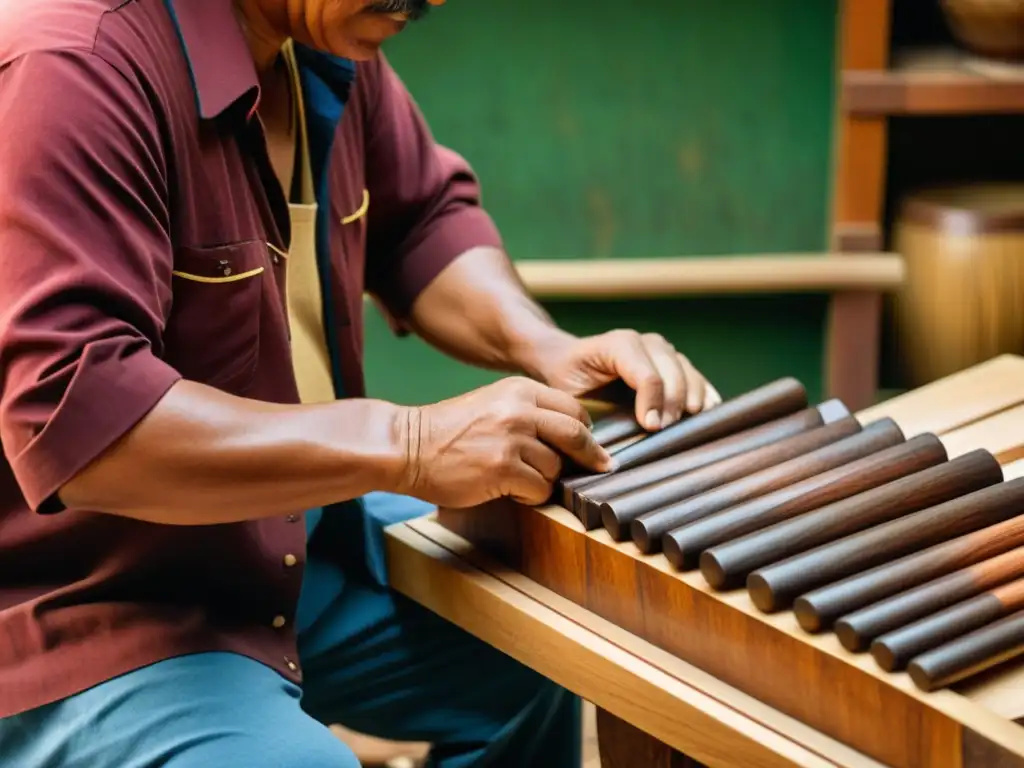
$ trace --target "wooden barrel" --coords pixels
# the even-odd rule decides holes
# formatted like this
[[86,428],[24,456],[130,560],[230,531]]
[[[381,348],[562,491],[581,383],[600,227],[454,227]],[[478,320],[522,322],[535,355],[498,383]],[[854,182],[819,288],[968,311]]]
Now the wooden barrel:
[[894,226],[894,249],[905,258],[907,280],[892,300],[898,359],[904,386],[919,387],[1003,353],[1024,352],[1024,184],[992,183],[935,188],[914,194],[903,202]]
[[1007,60],[1024,61],[1024,0],[942,0],[941,5],[944,15],[954,36],[963,46],[980,55]]

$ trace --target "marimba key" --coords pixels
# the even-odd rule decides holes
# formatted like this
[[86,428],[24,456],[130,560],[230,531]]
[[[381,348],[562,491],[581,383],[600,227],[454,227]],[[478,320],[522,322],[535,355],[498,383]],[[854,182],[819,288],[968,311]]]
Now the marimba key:
[[[1014,579],[1024,577],[1024,545],[990,559],[967,567],[908,590],[844,616],[835,622],[833,629],[841,644],[848,650],[855,652],[867,650],[876,638]],[[812,620],[817,626],[825,622],[816,612]],[[1024,531],[1024,514],[1014,520]],[[794,604],[794,610],[800,609],[803,597]]]
[[[807,407],[808,402],[806,388],[795,379],[786,377],[726,401],[714,408],[685,418],[666,428],[652,434],[616,455],[617,471],[622,471],[651,462],[793,413]],[[578,490],[606,475],[583,475],[562,480],[563,487],[570,490]]]
[[905,444],[903,433],[892,420],[882,419],[865,427],[859,432],[810,452],[714,488],[684,501],[666,506],[641,515],[632,521],[630,531],[633,540],[642,551],[652,552],[662,548],[654,541],[663,539],[664,535],[681,526],[752,500],[775,494],[772,498],[780,498],[786,490],[815,477],[830,480],[835,477],[846,477],[850,464],[885,450]]
[[[717,515],[699,522],[692,529],[706,527],[706,531],[688,532],[691,550],[704,550],[700,557],[700,567],[706,581],[715,589],[729,589],[742,585],[749,574],[758,568],[871,527],[993,485],[1002,480],[1001,466],[991,454],[983,450],[976,450],[949,462],[945,462],[743,536],[735,539],[728,525],[715,526]],[[762,516],[761,523],[779,516],[774,509]],[[824,627],[817,623],[813,629],[803,626],[810,631],[819,631]]]
[[879,637],[871,644],[871,655],[882,668],[889,672],[900,670],[913,658],[937,647],[1024,609],[1024,579],[1019,579],[990,590]]
[[943,462],[946,458],[945,448],[936,436],[928,434],[842,465],[827,472],[817,473],[803,480],[716,513],[687,521],[681,526],[671,530],[662,537],[662,548],[666,558],[677,568],[686,570],[698,567],[700,554],[711,545],[741,536],[780,521],[787,519]]
[[573,500],[565,506],[582,517],[600,520],[602,503],[651,489],[655,486],[741,456],[751,456],[754,452],[780,445],[790,438],[800,436],[842,422],[844,426],[837,428],[843,432],[850,430],[850,434],[861,429],[861,425],[839,401],[833,400],[687,451],[623,472],[608,475],[579,491],[570,491]]
[[928,692],[947,687],[1018,657],[1024,654],[1024,610],[1014,614],[919,656],[908,664],[908,672],[915,685],[923,691]]
[[747,588],[753,602],[762,612],[771,613],[790,606],[795,598],[808,591],[895,558],[1015,517],[1024,505],[1024,479],[998,484],[959,498],[852,535],[755,571],[748,577]]
[[[1017,547],[1024,547],[1024,514],[1006,521],[924,549],[816,589],[801,596],[794,602],[794,611],[802,624],[812,627],[830,622],[860,609],[866,609],[879,601],[935,579],[1002,554]],[[881,634],[894,627],[888,626],[877,633]]]
[[[676,504],[729,482],[804,455],[858,433],[863,429],[860,422],[850,415],[833,423],[794,435],[786,439],[776,440],[757,448],[679,475],[630,493],[597,504],[603,524],[616,541],[628,539],[630,523],[639,516],[666,506]],[[580,493],[580,504],[585,506],[594,502],[588,489]]]

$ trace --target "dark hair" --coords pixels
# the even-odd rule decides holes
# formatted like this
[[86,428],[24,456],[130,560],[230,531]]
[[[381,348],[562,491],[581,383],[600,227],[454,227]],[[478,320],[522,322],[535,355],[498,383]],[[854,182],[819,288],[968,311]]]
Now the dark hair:
[[368,11],[375,13],[404,13],[409,15],[413,19],[420,18],[427,13],[430,6],[427,0],[374,0],[367,8]]

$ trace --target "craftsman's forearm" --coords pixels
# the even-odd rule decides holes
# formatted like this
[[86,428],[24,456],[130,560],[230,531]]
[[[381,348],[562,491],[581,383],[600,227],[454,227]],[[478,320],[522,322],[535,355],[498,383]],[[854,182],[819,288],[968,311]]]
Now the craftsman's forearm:
[[572,336],[558,328],[547,313],[527,292],[507,256],[495,248],[486,247],[472,250],[462,255],[444,270],[421,294],[414,305],[410,320],[413,330],[432,345],[452,356],[472,364],[501,371],[520,372],[539,377],[540,360],[571,340]]
[[145,419],[120,441],[62,488],[59,497],[68,508],[92,510],[163,524],[198,525],[226,523],[275,516],[358,497],[372,490],[400,490],[406,467],[411,410],[378,401],[352,400],[313,406],[284,406],[237,398],[202,385],[183,381],[175,385]]

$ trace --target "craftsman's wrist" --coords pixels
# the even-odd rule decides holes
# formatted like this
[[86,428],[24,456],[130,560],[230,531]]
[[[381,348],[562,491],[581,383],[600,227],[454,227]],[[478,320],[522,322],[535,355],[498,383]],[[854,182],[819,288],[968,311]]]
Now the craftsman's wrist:
[[335,477],[347,492],[346,498],[377,491],[408,495],[411,479],[415,466],[413,459],[418,451],[417,409],[375,399],[346,399],[317,407],[323,409],[309,414],[317,422],[310,430],[322,432],[329,447],[329,462],[320,469]]
[[382,490],[400,495],[414,496],[422,481],[424,421],[423,409],[418,407],[396,406],[389,423],[392,450],[383,468],[387,472],[384,476]]
[[538,322],[534,327],[518,329],[509,334],[508,354],[515,369],[540,382],[549,383],[554,370],[562,364],[573,348],[579,341],[577,337],[551,324]]

